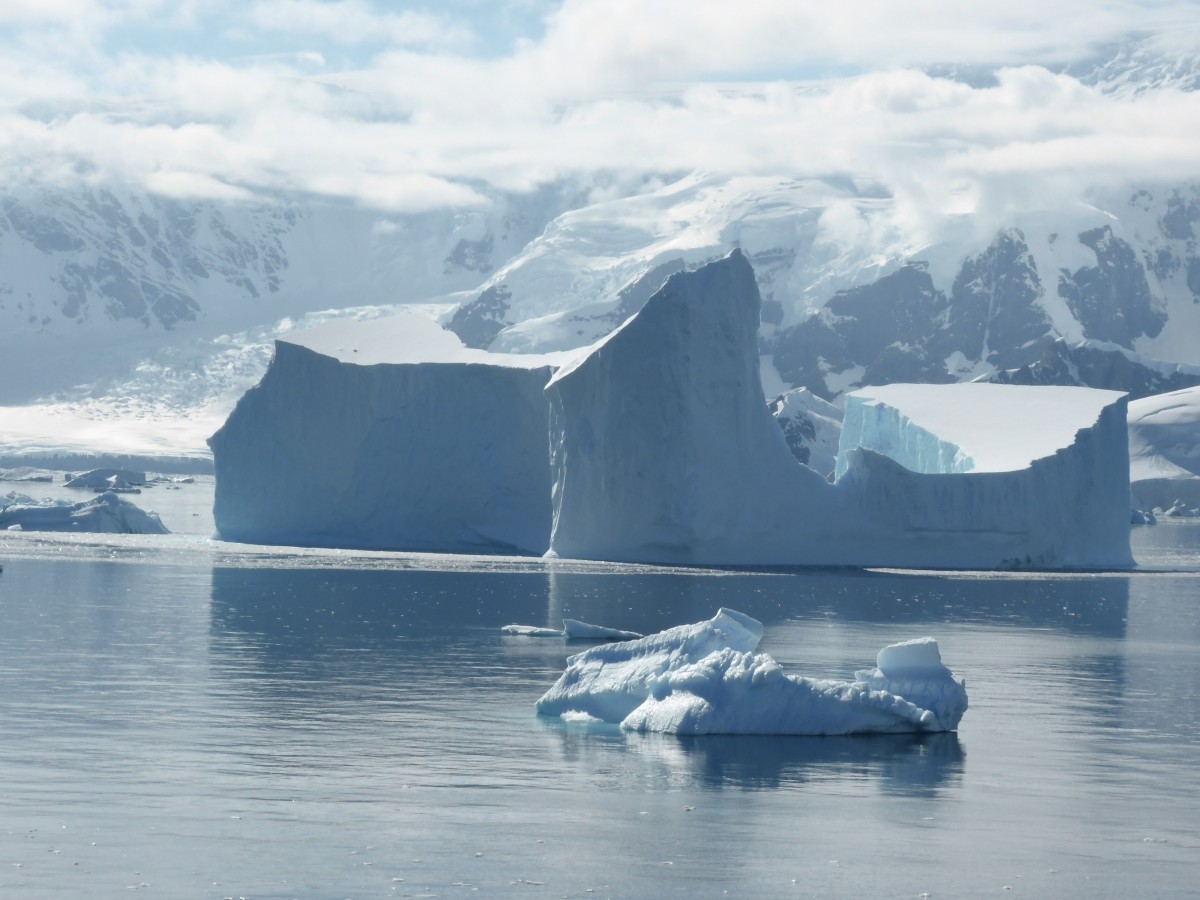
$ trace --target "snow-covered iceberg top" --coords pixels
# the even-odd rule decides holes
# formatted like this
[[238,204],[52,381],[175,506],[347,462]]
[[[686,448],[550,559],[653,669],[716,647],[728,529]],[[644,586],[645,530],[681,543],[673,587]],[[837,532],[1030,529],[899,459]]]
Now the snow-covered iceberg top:
[[1079,431],[1095,426],[1104,410],[1124,396],[1119,392],[1076,387],[1006,385],[986,383],[954,384],[897,384],[864,388],[847,394],[836,472],[840,476],[847,468],[847,451],[860,446],[886,455],[911,471],[927,474],[1018,471],[1075,443]]
[[575,357],[578,351],[531,354],[497,353],[466,347],[454,333],[443,328],[430,317],[416,312],[407,312],[383,318],[366,320],[334,319],[305,330],[288,334],[283,342],[303,347],[341,362],[359,365],[433,363],[460,363],[524,369],[534,369],[544,366],[557,367]]
[[877,656],[875,668],[857,672],[854,681],[820,680],[786,674],[771,656],[756,651],[763,627],[757,620],[732,610],[722,608],[712,620],[678,627],[635,641],[595,648],[572,657],[559,681],[537,702],[538,712],[572,721],[600,721],[620,724],[623,729],[684,734],[762,734],[841,735],[861,733],[939,732],[956,730],[967,707],[966,684],[942,664],[936,640],[925,638],[886,646]]

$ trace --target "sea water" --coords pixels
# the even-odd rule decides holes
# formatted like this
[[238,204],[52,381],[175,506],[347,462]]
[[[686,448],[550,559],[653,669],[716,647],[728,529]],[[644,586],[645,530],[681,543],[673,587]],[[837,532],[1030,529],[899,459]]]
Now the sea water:
[[[1166,523],[1133,533],[1142,572],[1114,575],[1006,575],[830,570],[748,573],[413,555],[238,548],[189,534],[160,538],[11,535],[0,539],[0,896],[7,897],[753,897],[1071,897],[1194,896],[1200,869],[1200,525]],[[505,635],[505,623],[559,626],[563,617],[645,632],[708,618],[723,605],[764,621],[763,649],[794,673],[847,679],[886,643],[929,634],[938,639],[945,663],[967,680],[971,705],[956,735],[842,738],[712,737],[686,739],[538,718],[532,705],[582,645]]]

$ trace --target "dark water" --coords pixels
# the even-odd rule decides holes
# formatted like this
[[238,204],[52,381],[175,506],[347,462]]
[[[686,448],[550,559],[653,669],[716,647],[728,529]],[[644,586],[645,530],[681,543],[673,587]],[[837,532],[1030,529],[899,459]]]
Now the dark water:
[[[0,576],[0,897],[296,897],[499,896],[740,897],[1195,896],[1200,873],[1200,526],[1138,530],[1138,558],[1159,571],[1117,576],[999,577],[833,571],[761,575],[548,569],[538,562],[504,567],[411,558],[366,569],[175,550],[79,554],[53,542],[0,545],[5,570]],[[945,663],[967,679],[971,703],[959,733],[931,738],[672,738],[538,719],[532,705],[580,645],[502,635],[507,623],[556,625],[563,616],[646,632],[710,617],[722,604],[754,615],[768,625],[762,647],[796,674],[847,678],[888,642],[929,634],[939,638]]]

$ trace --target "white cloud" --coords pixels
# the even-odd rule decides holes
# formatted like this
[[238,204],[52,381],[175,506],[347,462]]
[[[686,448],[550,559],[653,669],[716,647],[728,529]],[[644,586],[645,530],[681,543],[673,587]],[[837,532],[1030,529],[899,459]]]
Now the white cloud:
[[466,45],[470,38],[470,31],[443,18],[423,12],[407,11],[396,13],[381,13],[363,0],[337,0],[333,2],[318,0],[264,0],[251,7],[251,21],[260,29],[295,34],[321,36],[345,45],[384,43],[399,46],[426,46],[449,47]]
[[[394,212],[480,204],[479,182],[519,191],[555,177],[688,171],[854,177],[884,185],[912,208],[915,221],[970,207],[997,216],[1079,195],[1095,185],[1121,184],[1151,177],[1199,178],[1200,94],[1164,88],[1135,95],[1106,93],[1042,65],[1079,58],[1130,31],[1161,30],[1184,60],[1200,58],[1200,31],[1174,27],[1196,5],[1103,0],[1088,15],[1030,0],[976,4],[930,0],[900,6],[884,0],[848,0],[831,9],[748,0],[738,4],[684,1],[569,0],[549,18],[544,35],[501,57],[474,57],[445,49],[469,33],[467,25],[421,12],[384,12],[364,1],[267,0],[251,8],[247,18],[211,21],[213,5],[129,0],[97,5],[111,29],[123,22],[233,22],[351,44],[375,40],[390,49],[358,66],[339,69],[313,48],[238,60],[200,54],[106,51],[100,37],[81,54],[75,44],[58,49],[42,27],[24,29],[0,57],[0,177],[10,184],[32,179],[113,178],[165,192],[233,198],[290,190],[340,197]],[[1003,67],[982,87],[931,75],[916,67],[949,62]],[[839,78],[809,81],[814,65],[844,72]],[[829,220],[842,229],[856,225],[845,218]],[[722,83],[722,79],[751,78],[752,84]],[[56,0],[63,16],[73,0]]]

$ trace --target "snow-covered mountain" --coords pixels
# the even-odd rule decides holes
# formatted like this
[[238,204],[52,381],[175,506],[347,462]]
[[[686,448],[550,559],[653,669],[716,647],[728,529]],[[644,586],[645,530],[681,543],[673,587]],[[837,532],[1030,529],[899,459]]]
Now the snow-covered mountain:
[[0,356],[8,360],[37,358],[39,366],[9,366],[0,380],[0,403],[21,403],[84,383],[121,378],[145,358],[179,354],[189,341],[251,330],[318,310],[421,301],[473,287],[543,230],[547,220],[582,200],[578,190],[565,182],[528,195],[494,195],[488,208],[395,217],[351,206],[280,198],[277,203],[242,204],[175,199],[107,187],[16,189],[0,193]]
[[[763,302],[759,339],[761,378],[769,400],[798,387],[831,402],[855,387],[901,381],[990,380],[1021,384],[1084,384],[1145,396],[1200,383],[1200,184],[1166,180],[1095,185],[1072,201],[914,215],[913,204],[873,178],[693,173],[649,174],[635,181],[610,173],[565,176],[525,195],[471,184],[488,202],[478,208],[401,215],[291,195],[254,203],[173,199],[110,184],[9,186],[0,195],[0,457],[62,450],[206,456],[203,440],[266,369],[274,337],[332,316],[374,317],[406,304],[427,304],[468,346],[524,353],[584,347],[629,319],[673,272],[697,268],[740,247],[753,266]],[[1106,93],[1135,96],[1146,90],[1195,91],[1200,60],[1160,40],[1134,40],[1055,70]],[[946,69],[939,77],[984,84],[995,72]]]
[[[1020,383],[1075,383],[1129,390],[1140,396],[1200,382],[1200,369],[1174,368],[1162,373],[1159,362],[1200,366],[1200,258],[1200,185],[1150,186],[1049,215],[1019,217],[993,234],[982,233],[969,216],[951,224],[936,241],[922,242],[905,224],[896,203],[851,185],[755,177],[726,179],[691,176],[654,192],[564,213],[521,254],[497,271],[448,324],[468,344],[523,353],[586,345],[624,320],[672,271],[696,266],[739,246],[753,263],[764,300],[760,347],[778,388],[803,387],[829,400],[854,387],[900,381],[953,381],[984,377]],[[1076,363],[1088,354],[1111,360],[1104,375]],[[1067,364],[1052,369],[1048,360],[1062,358]],[[1030,374],[1005,373],[1025,366]]]

